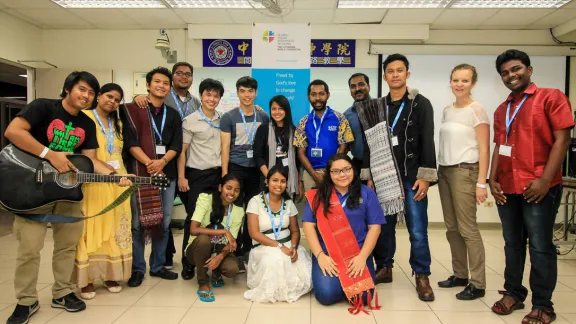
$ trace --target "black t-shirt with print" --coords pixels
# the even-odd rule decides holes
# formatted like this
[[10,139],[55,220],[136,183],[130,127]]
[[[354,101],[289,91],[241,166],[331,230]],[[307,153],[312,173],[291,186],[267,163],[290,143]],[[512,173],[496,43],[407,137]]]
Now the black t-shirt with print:
[[81,112],[76,116],[69,114],[62,105],[62,100],[46,99],[36,99],[27,105],[19,112],[17,116],[22,117],[30,123],[31,127],[30,134],[39,142],[54,151],[78,153],[85,149],[95,149],[99,147],[96,135],[96,127],[93,121],[85,114]]

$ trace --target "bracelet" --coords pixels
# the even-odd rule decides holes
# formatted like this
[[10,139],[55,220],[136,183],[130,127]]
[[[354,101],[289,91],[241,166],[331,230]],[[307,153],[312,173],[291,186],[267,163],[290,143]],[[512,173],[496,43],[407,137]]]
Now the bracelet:
[[480,188],[485,189],[487,188],[487,184],[482,184],[478,183],[477,182],[476,187]]
[[166,163],[164,164],[168,164],[168,162],[165,158],[165,157],[160,158]]
[[324,253],[322,249],[321,251],[318,252],[316,256],[315,254],[316,259],[318,259],[319,255],[322,253]]
[[42,159],[44,159],[47,154],[48,154],[49,150],[49,148],[48,147],[44,147],[43,151],[40,153],[39,157]]

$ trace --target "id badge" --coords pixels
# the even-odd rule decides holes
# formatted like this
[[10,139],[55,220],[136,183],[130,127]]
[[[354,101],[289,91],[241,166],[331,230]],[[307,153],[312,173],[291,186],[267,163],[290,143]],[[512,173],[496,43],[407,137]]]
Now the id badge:
[[112,161],[107,161],[106,163],[111,166],[116,170],[119,170],[120,168],[120,164],[119,160],[110,160]]
[[311,156],[317,158],[321,158],[322,156],[322,149],[318,148],[312,148],[311,151]]
[[253,157],[253,150],[248,150],[246,151],[247,155],[247,158],[252,159]]
[[512,153],[512,147],[508,145],[501,145],[499,148],[499,154],[503,156],[511,157]]
[[399,141],[397,136],[393,136],[391,139],[392,144],[393,146],[397,146],[399,145]]
[[289,164],[289,162],[287,158],[283,158],[285,159],[282,159],[282,163],[284,167],[287,167]]
[[165,155],[166,153],[166,147],[163,145],[156,145],[156,154],[161,155]]

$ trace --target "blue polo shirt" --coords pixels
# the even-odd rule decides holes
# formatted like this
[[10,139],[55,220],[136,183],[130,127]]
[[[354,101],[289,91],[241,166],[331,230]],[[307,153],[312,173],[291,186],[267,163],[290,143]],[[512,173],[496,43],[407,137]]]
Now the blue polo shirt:
[[[295,131],[293,145],[297,147],[307,147],[306,153],[308,158],[314,169],[319,169],[323,168],[327,165],[327,161],[337,152],[339,145],[349,143],[354,141],[354,137],[352,131],[348,122],[344,115],[335,111],[328,106],[322,124],[321,117],[317,116],[314,110],[301,119]],[[322,157],[312,157],[312,151],[315,147],[322,149]],[[321,128],[317,144],[316,140],[316,131],[313,120],[315,120],[317,126]]]
[[360,122],[358,117],[358,113],[354,105],[353,105],[343,113],[348,121],[353,132],[354,138],[354,142],[350,146],[350,150],[354,158],[361,160],[363,160],[364,148],[364,139],[362,131]]

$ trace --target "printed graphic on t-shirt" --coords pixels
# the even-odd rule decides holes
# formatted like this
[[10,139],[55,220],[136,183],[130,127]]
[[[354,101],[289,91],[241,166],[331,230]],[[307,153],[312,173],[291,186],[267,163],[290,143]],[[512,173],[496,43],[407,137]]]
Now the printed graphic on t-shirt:
[[69,122],[66,126],[63,121],[59,119],[54,119],[50,124],[47,129],[47,136],[50,143],[48,148],[55,151],[68,152],[74,152],[74,149],[80,146],[84,142],[85,138],[85,133],[84,129],[77,127],[73,127],[72,122]]

